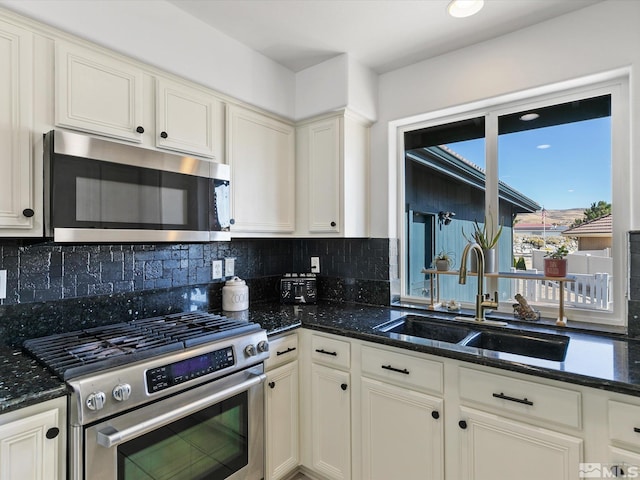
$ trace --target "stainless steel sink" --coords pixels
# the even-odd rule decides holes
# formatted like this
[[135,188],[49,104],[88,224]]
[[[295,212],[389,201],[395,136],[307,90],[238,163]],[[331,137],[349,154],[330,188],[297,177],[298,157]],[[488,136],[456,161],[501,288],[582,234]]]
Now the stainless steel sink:
[[495,330],[485,327],[453,323],[449,320],[435,316],[406,315],[396,320],[375,327],[376,330],[388,333],[390,337],[408,342],[433,345],[434,341],[443,342],[493,351],[520,355],[559,362],[564,361],[567,351],[570,338],[564,335],[536,332],[511,331]]
[[425,339],[439,341],[456,344],[467,338],[476,331],[466,326],[447,323],[447,321],[438,321],[430,317],[407,315],[395,321],[389,322],[375,328],[381,331],[390,333],[392,338],[398,338],[403,340],[416,342],[416,339]]
[[499,331],[483,330],[459,343],[468,346],[501,352],[521,355],[559,362],[564,361],[570,340],[568,336],[552,334],[527,332],[505,332]]

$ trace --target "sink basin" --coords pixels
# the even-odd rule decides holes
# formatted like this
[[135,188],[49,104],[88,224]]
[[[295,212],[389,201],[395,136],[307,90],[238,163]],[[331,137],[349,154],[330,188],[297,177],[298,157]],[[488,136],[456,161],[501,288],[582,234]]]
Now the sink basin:
[[377,329],[391,334],[392,338],[399,338],[409,341],[413,341],[417,338],[439,341],[456,344],[462,341],[475,331],[470,328],[459,325],[453,325],[444,321],[437,321],[432,318],[412,315],[407,315],[397,320],[381,325]]
[[569,341],[569,337],[562,335],[551,334],[495,331],[484,330],[472,336],[459,344],[468,346],[501,352],[521,355],[559,362],[564,361],[567,351]]

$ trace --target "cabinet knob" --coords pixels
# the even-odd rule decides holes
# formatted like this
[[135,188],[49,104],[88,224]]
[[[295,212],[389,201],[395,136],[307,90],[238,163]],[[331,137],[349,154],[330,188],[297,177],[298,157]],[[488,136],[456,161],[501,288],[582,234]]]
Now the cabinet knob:
[[165,139],[169,137],[168,136],[167,132],[163,131],[160,134],[161,138]]
[[272,381],[268,383],[268,385],[272,390],[275,386],[275,382]]
[[467,427],[467,422],[463,420],[462,420],[458,422],[458,424],[461,429],[466,429]]
[[47,439],[52,439],[56,438],[59,434],[60,430],[56,427],[52,427],[47,430],[45,435]]
[[437,419],[435,420],[439,419],[440,415],[438,411],[434,410],[433,412],[432,410],[431,416],[432,414],[432,418]]
[[34,210],[30,208],[27,208],[22,211],[23,215],[28,218],[33,217],[35,212],[34,211]]
[[348,387],[349,386],[345,383],[341,384],[341,389],[344,391],[346,391]]
[[231,218],[229,221],[230,225],[234,225],[235,223],[235,219]]
[[136,132],[141,134],[144,133],[145,130],[144,129],[142,126],[138,126],[136,129]]
[[334,221],[333,220],[330,224],[331,227],[336,227],[336,222]]

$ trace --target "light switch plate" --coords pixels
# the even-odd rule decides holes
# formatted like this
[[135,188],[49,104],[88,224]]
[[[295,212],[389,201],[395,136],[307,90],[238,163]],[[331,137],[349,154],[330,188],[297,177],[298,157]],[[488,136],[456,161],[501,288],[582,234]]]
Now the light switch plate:
[[223,264],[222,260],[213,260],[212,263],[212,279],[216,280],[217,279],[221,279],[223,276]]
[[6,292],[7,274],[7,270],[0,270],[0,299],[5,299],[6,297]]
[[235,268],[235,258],[226,258],[225,261],[225,277],[232,277],[234,276]]
[[311,272],[314,273],[320,273],[320,264],[319,257],[311,257]]

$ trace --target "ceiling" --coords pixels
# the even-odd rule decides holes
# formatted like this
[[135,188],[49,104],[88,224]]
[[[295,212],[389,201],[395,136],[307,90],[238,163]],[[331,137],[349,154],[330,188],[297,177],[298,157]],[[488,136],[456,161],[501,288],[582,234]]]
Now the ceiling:
[[517,30],[585,7],[602,0],[485,0],[485,6],[476,16],[465,18],[452,18],[447,13],[446,8],[450,0],[169,0],[174,5],[222,32],[295,72],[299,71],[344,53],[380,74]]

